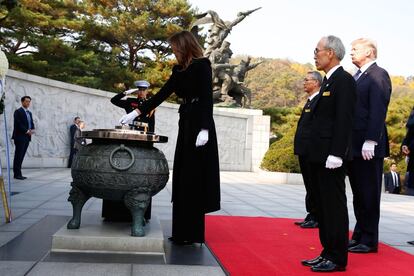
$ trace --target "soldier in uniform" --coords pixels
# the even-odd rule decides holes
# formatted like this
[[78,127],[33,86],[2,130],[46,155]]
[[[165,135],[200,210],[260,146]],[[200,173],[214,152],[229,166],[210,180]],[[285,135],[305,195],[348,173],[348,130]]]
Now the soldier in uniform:
[[[127,90],[122,93],[117,94],[111,98],[111,103],[119,107],[124,108],[127,113],[128,113],[140,107],[147,99],[148,89],[150,85],[148,81],[144,80],[141,80],[133,82],[137,88]],[[102,216],[108,221],[130,221],[132,220],[129,209],[127,209],[122,201],[115,201],[103,200]],[[145,131],[154,132],[155,122],[154,109],[148,115],[144,117],[136,118],[133,122],[133,124],[136,122],[148,123],[148,129],[145,127],[137,125],[134,125],[137,130]],[[152,202],[150,201],[144,217],[148,221],[151,217],[151,208]]]
[[[111,99],[111,103],[117,106],[125,109],[126,113],[129,113],[135,109],[139,108],[147,99],[148,89],[150,85],[147,81],[143,80],[139,80],[134,82],[134,83],[137,88],[127,90],[122,93],[117,94]],[[148,124],[148,132],[154,132],[155,122],[154,109],[147,116],[139,118],[139,122],[146,123]],[[143,127],[138,126],[137,129],[140,130],[144,130]],[[136,118],[133,123],[138,122],[138,118]],[[134,95],[131,97],[124,98],[129,95]]]
[[305,202],[306,209],[308,213],[304,220],[295,222],[295,224],[303,228],[317,228],[318,225],[315,194],[317,188],[315,183],[312,183],[310,163],[308,153],[309,155],[310,140],[310,132],[312,125],[312,118],[315,104],[318,100],[320,87],[322,82],[322,75],[317,71],[309,71],[304,80],[304,90],[308,95],[307,101],[303,109],[297,125],[297,128],[294,139],[294,154],[298,156],[299,163],[306,191]]

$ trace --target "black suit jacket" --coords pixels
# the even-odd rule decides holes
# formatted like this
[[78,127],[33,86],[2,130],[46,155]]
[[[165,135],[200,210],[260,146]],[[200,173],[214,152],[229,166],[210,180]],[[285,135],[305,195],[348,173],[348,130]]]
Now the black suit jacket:
[[[391,193],[393,193],[395,188],[391,172],[389,172],[384,174],[384,181],[385,191],[387,191]],[[397,173],[397,177],[398,187],[401,187],[401,184],[400,175],[401,174]]]
[[70,127],[70,142],[71,148],[70,146],[71,150],[74,146],[75,139],[74,138],[76,131],[78,128],[76,124],[72,124]]
[[409,157],[409,161],[407,165],[407,171],[412,172],[414,172],[414,107],[409,117],[406,125],[407,129],[407,132],[405,137],[402,143],[402,147],[404,145],[408,147],[410,151]]
[[320,94],[318,93],[311,101],[306,103],[302,110],[300,118],[298,122],[296,131],[294,139],[294,154],[302,156],[308,155],[308,149],[310,145],[310,136],[312,120],[313,113],[315,105]]
[[352,126],[356,96],[356,86],[355,81],[352,76],[341,67],[338,67],[327,81],[323,81],[314,109],[312,120],[309,153],[309,160],[313,162],[325,162],[328,156],[331,155],[342,158],[344,160],[352,158],[351,148],[352,142],[351,138],[352,134]]
[[387,110],[391,95],[391,81],[387,71],[380,67],[375,62],[362,74],[356,82],[357,86],[357,100],[355,110],[353,130],[353,152],[354,156],[361,157],[361,151],[363,143],[367,140],[371,140],[377,142],[377,146],[375,148],[375,153],[374,157],[379,158],[383,158],[389,155],[389,144],[387,130],[385,121]]
[[[26,134],[29,129],[29,125],[26,114],[25,109],[21,107],[14,112],[14,127],[12,137],[15,141],[31,141],[31,135]],[[29,111],[30,120],[31,124],[31,129],[35,129],[35,125],[34,125],[32,113]]]

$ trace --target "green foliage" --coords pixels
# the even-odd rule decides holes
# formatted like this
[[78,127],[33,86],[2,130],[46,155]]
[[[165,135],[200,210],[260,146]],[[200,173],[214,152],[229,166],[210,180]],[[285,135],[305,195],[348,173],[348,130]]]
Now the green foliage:
[[[260,59],[265,61],[264,62],[252,70],[248,72],[245,82],[246,86],[252,91],[252,108],[263,109],[275,107],[289,107],[296,106],[303,101],[306,95],[303,91],[303,79],[307,72],[314,69],[312,64],[300,64],[288,60],[276,59]],[[255,58],[252,63],[257,62],[259,59]]]
[[300,107],[273,107],[271,108],[267,108],[263,110],[264,115],[269,115],[271,118],[271,132],[275,137],[275,141],[279,140],[283,137],[285,132],[289,131],[291,128],[296,127],[296,123],[300,116],[301,111]]
[[398,168],[400,172],[405,172],[406,168],[405,157],[401,154],[400,149],[402,141],[406,134],[406,129],[405,125],[407,121],[409,115],[414,105],[414,93],[411,93],[411,97],[398,97],[392,98],[389,106],[386,120],[388,133],[390,141],[390,156],[385,160],[384,167],[384,171],[388,171],[391,163],[397,163]]
[[297,158],[293,153],[293,140],[296,129],[296,126],[288,128],[287,129],[282,138],[271,145],[265,155],[262,161],[261,168],[271,171],[285,172],[296,173],[300,172],[299,164],[298,163]]
[[[17,70],[58,80],[95,88],[112,91],[118,91],[129,88],[135,79],[148,78],[152,84],[159,87],[165,80],[165,72],[170,72],[171,63],[167,58],[172,53],[165,41],[172,33],[188,27],[193,18],[189,3],[185,0],[162,0],[158,1],[142,0],[87,0],[83,1],[71,0],[60,1],[52,0],[21,0],[19,6],[11,11],[6,19],[0,22],[0,46],[6,53],[10,61],[11,68]],[[160,67],[164,69],[158,73]]]

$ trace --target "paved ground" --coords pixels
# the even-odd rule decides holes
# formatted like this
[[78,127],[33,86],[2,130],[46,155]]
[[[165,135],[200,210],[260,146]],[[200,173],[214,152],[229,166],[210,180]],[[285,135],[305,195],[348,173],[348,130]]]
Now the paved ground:
[[[0,208],[0,246],[4,247],[21,234],[49,215],[54,216],[72,216],[72,205],[67,201],[71,178],[69,169],[59,168],[55,169],[27,169],[22,172],[29,178],[23,181],[17,180],[12,183],[12,192],[11,205],[13,213],[13,223],[4,224],[4,212]],[[222,210],[215,213],[225,215],[275,217],[300,218],[304,217],[304,185],[275,184],[275,174],[266,172],[251,173],[247,172],[221,172]],[[401,195],[383,194],[381,208],[380,233],[380,241],[414,255],[414,247],[405,242],[409,240],[414,240],[414,197]],[[70,271],[74,268],[69,264],[54,262],[43,263],[29,262],[21,262],[15,263],[1,255],[3,261],[0,262],[0,275],[7,275],[3,272],[11,272],[10,267],[18,268],[22,271],[30,271],[29,275],[49,275],[44,272],[49,271],[51,276],[56,270],[63,276],[62,271]],[[166,275],[162,272],[165,267],[128,265],[110,266],[106,264],[96,265],[96,269],[91,269],[84,265],[74,266],[80,274],[97,275],[104,273],[113,274],[115,270],[124,272],[128,275],[146,275],[151,271],[150,275]],[[170,202],[171,188],[170,181],[166,188],[153,198],[153,214],[158,216],[162,221],[169,221],[171,217],[171,206]],[[174,266],[176,273],[170,275],[220,275],[215,266],[204,266],[207,270],[198,274],[194,270],[198,266]],[[102,202],[100,199],[90,199],[86,204],[83,210],[83,214],[99,214]],[[355,220],[353,214],[351,190],[347,188],[349,215],[352,230]],[[12,275],[20,275],[14,271]],[[91,270],[96,274],[90,274]]]

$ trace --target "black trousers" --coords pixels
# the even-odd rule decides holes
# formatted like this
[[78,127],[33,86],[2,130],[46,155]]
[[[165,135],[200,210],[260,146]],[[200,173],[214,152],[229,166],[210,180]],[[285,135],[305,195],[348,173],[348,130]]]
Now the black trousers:
[[179,240],[188,241],[199,243],[205,243],[205,213],[197,208],[188,208],[188,206],[179,201],[173,202],[172,215],[172,235],[175,240]]
[[356,219],[356,224],[352,238],[362,244],[372,247],[376,247],[378,244],[378,233],[380,214],[380,203],[383,168],[383,158],[376,158],[369,160],[364,160],[360,157],[355,157],[353,161],[349,163],[349,177],[353,195],[354,212]]
[[400,186],[396,187],[395,186],[392,192],[394,194],[400,194]]
[[71,168],[72,163],[73,159],[74,156],[77,151],[73,146],[72,146],[70,150],[70,155],[69,155],[67,168]]
[[316,187],[315,198],[319,228],[319,236],[323,249],[320,255],[325,258],[341,266],[347,266],[348,253],[347,249],[348,241],[349,224],[345,188],[345,170],[344,165],[336,169],[329,169],[325,168],[325,163],[314,163],[310,163],[312,180]]
[[14,177],[17,177],[22,176],[21,168],[26,152],[30,142],[30,140],[18,140],[14,139],[15,147],[15,153],[13,163],[13,167]]
[[312,220],[316,220],[317,222],[317,214],[315,198],[315,189],[316,189],[315,185],[312,181],[310,162],[309,162],[307,157],[305,156],[300,156],[299,154],[298,158],[301,171],[306,191],[305,202],[306,209]]
[[[123,201],[103,200],[102,209],[102,214],[101,216],[107,221],[119,221],[128,222],[132,221],[132,218],[131,213],[127,207],[125,205]],[[151,198],[143,218],[147,219],[145,220],[150,220],[151,218],[152,198]]]

